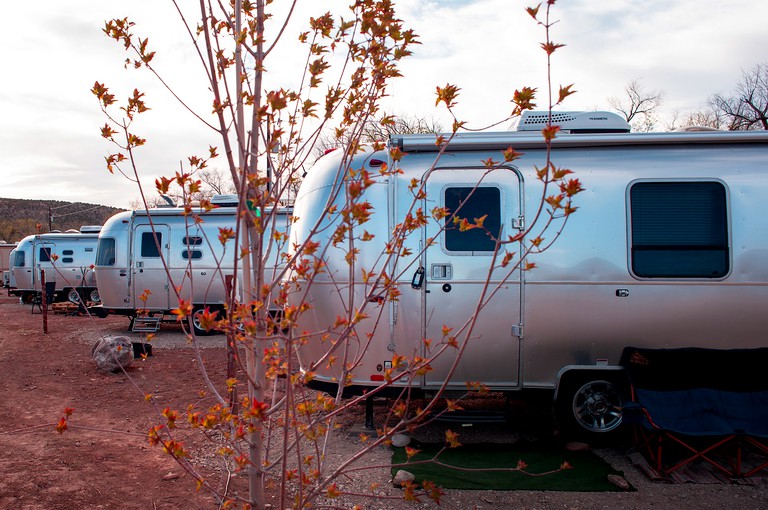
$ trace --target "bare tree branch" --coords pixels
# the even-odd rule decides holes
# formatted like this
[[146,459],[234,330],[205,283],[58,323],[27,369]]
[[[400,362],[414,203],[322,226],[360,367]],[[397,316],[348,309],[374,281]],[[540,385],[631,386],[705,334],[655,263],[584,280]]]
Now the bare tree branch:
[[730,95],[716,94],[709,99],[710,107],[725,119],[725,127],[729,130],[768,130],[768,64],[756,64],[752,69],[743,72],[734,92]]
[[[437,134],[444,131],[443,126],[433,118],[406,115],[402,116],[392,116],[384,114],[383,116],[372,121],[367,122],[363,128],[360,143],[370,143],[387,140],[391,135],[404,134]],[[332,134],[321,135],[314,149],[314,157],[320,157],[329,150],[348,144],[348,140],[339,139]]]
[[640,80],[633,80],[626,85],[625,90],[626,96],[621,98],[616,97],[612,97],[608,99],[610,107],[621,114],[627,122],[631,124],[634,131],[639,131],[646,132],[651,131],[656,127],[657,121],[657,112],[663,101],[664,95],[663,91],[657,90],[646,91]]

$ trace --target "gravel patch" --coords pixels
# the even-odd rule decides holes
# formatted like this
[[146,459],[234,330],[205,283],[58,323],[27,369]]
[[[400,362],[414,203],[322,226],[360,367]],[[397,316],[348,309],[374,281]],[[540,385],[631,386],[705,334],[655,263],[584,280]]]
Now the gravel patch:
[[[93,318],[93,327],[84,328],[77,339],[82,343],[91,345],[102,336],[127,336],[134,342],[142,343],[147,341],[148,333],[134,332],[129,329],[129,320],[125,318],[113,318],[103,319]],[[158,331],[152,335],[148,343],[152,345],[154,349],[185,349],[192,348],[193,344],[189,336],[184,333],[180,325],[173,323],[163,323]],[[208,336],[199,336],[194,340],[199,348],[205,349],[226,348],[226,337],[222,333]]]

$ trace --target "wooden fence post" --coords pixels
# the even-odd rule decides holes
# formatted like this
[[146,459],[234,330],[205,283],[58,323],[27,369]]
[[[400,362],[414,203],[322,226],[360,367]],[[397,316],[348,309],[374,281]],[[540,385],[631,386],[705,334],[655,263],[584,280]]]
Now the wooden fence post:
[[48,319],[47,315],[48,309],[47,303],[48,303],[46,288],[45,270],[41,269],[40,273],[41,285],[41,304],[43,320],[43,330],[44,334],[48,334]]

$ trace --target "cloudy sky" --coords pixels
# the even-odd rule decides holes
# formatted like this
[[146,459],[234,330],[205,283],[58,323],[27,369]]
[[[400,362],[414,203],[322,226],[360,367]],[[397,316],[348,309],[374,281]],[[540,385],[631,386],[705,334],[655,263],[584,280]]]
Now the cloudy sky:
[[[90,90],[95,81],[106,83],[121,98],[137,87],[145,92],[151,111],[135,129],[149,140],[138,156],[141,182],[151,190],[156,176],[173,174],[190,154],[203,154],[216,137],[191,118],[148,74],[123,69],[124,51],[101,32],[106,19],[128,17],[136,22],[136,34],[147,35],[158,54],[155,64],[174,87],[194,105],[205,109],[206,101],[201,73],[170,0],[71,0],[64,2],[45,0],[38,2],[15,2],[5,5],[0,41],[5,69],[0,86],[0,197],[69,200],[125,207],[139,196],[135,183],[107,172],[103,157],[114,149],[98,135],[105,121]],[[639,79],[646,89],[665,92],[663,111],[668,118],[701,108],[712,94],[730,92],[743,71],[768,60],[768,3],[743,0],[559,0],[554,10],[553,40],[568,45],[553,56],[554,85],[573,83],[578,93],[568,99],[562,110],[607,109],[609,97],[620,97],[628,82]],[[486,125],[508,113],[513,90],[525,86],[545,88],[545,56],[538,46],[544,33],[523,10],[532,3],[504,0],[395,0],[401,18],[420,35],[421,45],[401,67],[404,77],[396,81],[385,109],[391,113],[432,118],[449,126],[445,112],[434,107],[434,87],[452,82],[462,88],[457,114],[475,128]],[[303,29],[305,20],[328,10],[341,13],[349,0],[300,0],[288,46],[269,70],[276,83],[288,77],[298,58],[294,35]],[[181,4],[194,5],[193,0],[179,0]],[[277,10],[287,1],[275,0]]]

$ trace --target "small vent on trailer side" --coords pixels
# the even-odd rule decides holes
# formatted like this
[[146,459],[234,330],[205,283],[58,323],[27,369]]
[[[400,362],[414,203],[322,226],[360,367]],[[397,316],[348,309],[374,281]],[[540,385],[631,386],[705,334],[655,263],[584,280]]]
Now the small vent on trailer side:
[[[611,112],[595,111],[593,112],[551,112],[552,124],[560,127],[562,132],[574,134],[597,133],[629,133],[630,125],[620,116]],[[521,116],[518,124],[517,131],[539,131],[547,125],[551,114],[546,111],[524,111]]]

